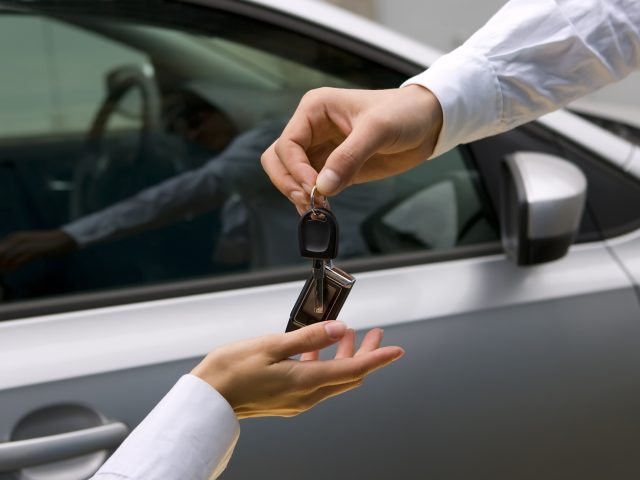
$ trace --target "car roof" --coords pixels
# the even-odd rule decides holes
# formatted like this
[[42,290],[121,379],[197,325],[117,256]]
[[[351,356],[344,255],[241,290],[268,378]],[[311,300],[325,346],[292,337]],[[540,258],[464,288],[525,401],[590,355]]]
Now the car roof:
[[[372,21],[343,9],[322,1],[314,0],[235,0],[234,3],[254,4],[304,21],[341,34],[366,43],[422,66],[427,67],[444,53],[412,39]],[[182,0],[191,3],[195,3],[215,7],[219,0]]]

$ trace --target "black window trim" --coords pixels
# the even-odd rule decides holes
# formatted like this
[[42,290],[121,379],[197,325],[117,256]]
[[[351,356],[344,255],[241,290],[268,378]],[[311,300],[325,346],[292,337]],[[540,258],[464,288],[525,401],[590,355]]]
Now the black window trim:
[[[71,312],[224,291],[256,287],[305,279],[308,272],[308,267],[294,267],[205,278],[161,283],[149,286],[125,286],[114,289],[21,301],[0,306],[0,321]],[[326,30],[319,26],[302,19],[263,7],[232,0],[216,0],[208,2],[193,0],[170,0],[174,2],[189,4],[200,7],[214,8],[231,13],[239,14],[269,23],[305,35],[410,76],[420,73],[425,67],[404,58],[348,36],[341,32]],[[353,273],[382,270],[494,255],[503,253],[500,241],[439,250],[385,255],[342,261],[340,266]],[[3,283],[0,275],[0,288]]]

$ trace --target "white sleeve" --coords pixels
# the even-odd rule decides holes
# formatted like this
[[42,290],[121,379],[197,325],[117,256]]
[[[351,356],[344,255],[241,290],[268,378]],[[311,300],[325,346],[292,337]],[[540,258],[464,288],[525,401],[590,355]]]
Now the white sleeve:
[[239,423],[231,407],[221,395],[207,383],[192,375],[184,375],[168,393],[130,435],[94,476],[91,480],[204,480],[217,478],[225,468],[231,456],[239,435]]
[[563,106],[584,95],[624,77],[640,66],[640,0],[511,0],[479,30],[460,47],[439,59],[426,71],[408,80],[402,85],[419,84],[431,90],[441,103],[444,116],[443,126],[433,156],[441,154],[460,144],[503,132]]

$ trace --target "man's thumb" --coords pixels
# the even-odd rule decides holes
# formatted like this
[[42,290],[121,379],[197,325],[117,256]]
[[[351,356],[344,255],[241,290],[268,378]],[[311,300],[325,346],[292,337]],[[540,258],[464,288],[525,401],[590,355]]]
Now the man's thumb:
[[363,124],[356,127],[349,135],[328,157],[316,180],[316,185],[319,193],[326,196],[335,195],[347,186],[351,184],[353,179],[368,159],[379,149],[382,138],[375,133],[375,129],[368,128]]
[[282,358],[290,357],[298,354],[320,350],[333,344],[342,338],[345,334],[347,330],[347,325],[340,321],[328,321],[314,324],[283,335],[282,349],[278,352]]

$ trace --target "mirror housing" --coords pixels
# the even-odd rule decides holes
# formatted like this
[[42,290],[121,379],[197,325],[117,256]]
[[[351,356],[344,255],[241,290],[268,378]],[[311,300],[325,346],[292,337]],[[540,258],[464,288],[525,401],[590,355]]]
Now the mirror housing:
[[563,159],[551,155],[535,152],[517,152],[506,157],[502,164],[500,209],[501,223],[501,241],[506,254],[519,265],[534,265],[558,259],[566,254],[578,231],[586,199],[587,180],[581,170],[573,164]]

